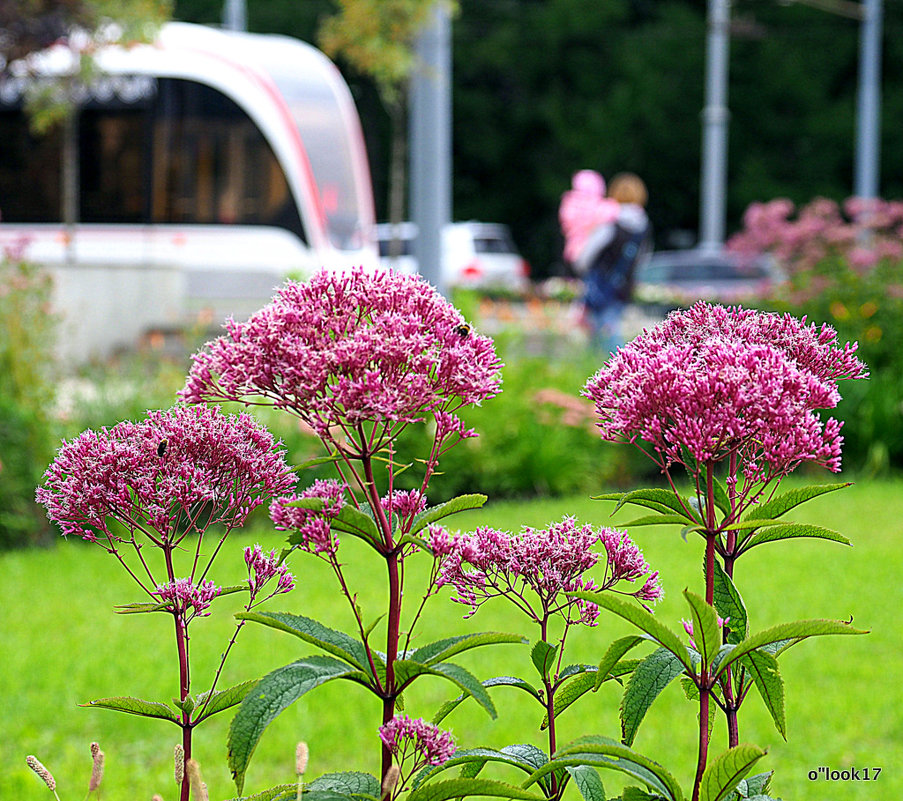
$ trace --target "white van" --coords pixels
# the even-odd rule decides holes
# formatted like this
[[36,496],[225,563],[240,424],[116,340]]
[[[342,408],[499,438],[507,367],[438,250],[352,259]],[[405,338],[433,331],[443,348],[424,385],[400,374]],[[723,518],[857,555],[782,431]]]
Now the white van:
[[[508,227],[502,224],[469,221],[448,224],[442,231],[442,281],[449,287],[492,288],[525,291],[529,284],[530,267],[517,250]],[[386,268],[407,274],[417,274],[418,267],[413,251],[417,230],[413,223],[405,222],[394,228],[391,224],[379,224],[376,228],[381,262]],[[397,256],[392,253],[392,240],[396,240]]]

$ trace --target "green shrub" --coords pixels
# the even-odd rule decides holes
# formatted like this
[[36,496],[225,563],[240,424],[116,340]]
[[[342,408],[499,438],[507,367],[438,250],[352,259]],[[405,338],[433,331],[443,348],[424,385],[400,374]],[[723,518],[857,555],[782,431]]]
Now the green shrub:
[[42,512],[34,502],[34,488],[39,482],[44,468],[52,456],[55,438],[51,411],[55,398],[53,353],[56,321],[50,310],[52,285],[49,275],[9,253],[0,260],[0,339],[0,549],[38,543],[49,535],[50,528]]

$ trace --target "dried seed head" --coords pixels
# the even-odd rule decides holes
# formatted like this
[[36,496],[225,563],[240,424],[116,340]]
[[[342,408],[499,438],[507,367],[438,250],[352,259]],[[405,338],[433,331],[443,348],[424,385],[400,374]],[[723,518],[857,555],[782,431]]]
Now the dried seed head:
[[394,763],[387,772],[382,784],[382,798],[384,799],[390,796],[397,784],[400,776],[400,767]]
[[89,786],[89,793],[98,790],[103,777],[105,756],[98,743],[95,742],[90,745],[93,761],[93,766]]
[[51,791],[55,791],[56,787],[56,783],[54,778],[52,775],[35,756],[31,755],[26,757],[26,763],[45,783]]
[[197,761],[193,759],[189,759],[187,763],[187,771],[192,794],[192,798],[196,801],[209,801],[209,796],[206,784],[202,780],[199,765]]
[[296,773],[300,778],[306,771],[309,758],[309,750],[306,742],[302,741],[298,743],[296,750]]
[[174,771],[175,783],[180,786],[183,782],[185,773],[184,754],[183,745],[177,744],[174,749]]

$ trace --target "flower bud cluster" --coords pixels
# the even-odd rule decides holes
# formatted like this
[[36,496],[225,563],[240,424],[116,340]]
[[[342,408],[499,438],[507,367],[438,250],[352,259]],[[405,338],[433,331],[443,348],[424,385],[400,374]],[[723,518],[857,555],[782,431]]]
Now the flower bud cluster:
[[228,415],[216,408],[178,406],[165,411],[153,411],[141,422],[124,421],[109,429],[89,430],[63,445],[45,474],[45,484],[37,489],[36,500],[46,506],[48,517],[59,524],[64,535],[75,534],[93,542],[100,534],[116,538],[108,518],[119,520],[132,533],[146,526],[170,540],[180,535],[175,526],[197,518],[196,509],[205,504],[204,523],[219,522],[230,528],[241,526],[253,509],[274,495],[288,490],[295,481],[271,434],[248,414]]
[[418,755],[417,765],[441,765],[454,755],[456,748],[452,735],[421,719],[412,719],[405,715],[396,715],[387,723],[379,728],[379,738],[400,763],[413,754]]
[[[580,622],[594,626],[600,610],[591,602],[566,597],[565,592],[613,590],[621,581],[632,583],[650,571],[638,549],[624,533],[605,528],[595,530],[589,525],[579,526],[573,518],[566,518],[543,529],[524,528],[520,534],[515,535],[484,526],[469,534],[452,536],[438,526],[429,530],[431,550],[442,559],[437,585],[451,584],[457,593],[451,600],[471,606],[470,616],[489,598],[501,595],[523,599],[523,590],[528,589],[538,596],[542,612],[537,612],[528,602],[526,606],[537,620],[550,613],[561,612],[569,618],[573,609]],[[597,564],[601,555],[592,549],[600,541],[606,549],[606,570],[604,583],[600,586],[582,575]],[[652,573],[640,590],[624,591],[642,600],[657,600],[661,595],[657,573]]]
[[274,576],[278,577],[276,587],[272,595],[289,592],[294,588],[294,577],[284,564],[279,564],[279,559],[274,549],[268,554],[262,551],[261,545],[257,544],[252,548],[247,546],[244,550],[244,557],[249,573],[248,583],[250,588],[251,596],[255,597],[260,591]]
[[213,599],[221,593],[221,588],[215,586],[210,579],[197,584],[193,583],[190,578],[181,578],[158,586],[152,594],[157,596],[164,602],[172,602],[177,612],[185,615],[190,607],[196,616],[209,616],[208,609]]
[[587,384],[583,393],[594,401],[600,429],[605,440],[650,443],[663,468],[673,463],[688,464],[686,453],[698,464],[736,457],[739,470],[751,481],[784,476],[805,460],[839,471],[841,447],[840,424],[833,418],[823,422],[816,410],[833,408],[839,400],[838,380],[867,377],[866,368],[855,355],[856,345],[838,346],[836,332],[828,326],[817,327],[791,317],[699,303],[688,310],[672,313],[666,321],[626,344]]
[[478,403],[499,393],[501,367],[491,340],[464,328],[461,314],[423,279],[386,272],[368,273],[358,268],[348,272],[321,272],[305,283],[289,282],[279,290],[272,302],[243,322],[227,321],[225,334],[196,355],[181,397],[189,403],[254,398],[295,413],[326,440],[331,426],[357,426],[369,422],[401,424],[425,419],[424,415]]
[[[271,504],[270,516],[278,530],[297,532],[302,540],[300,547],[308,552],[333,556],[336,552],[340,538],[331,530],[331,523],[339,514],[344,504],[344,496],[348,485],[334,480],[317,480],[308,488],[299,493],[280,497]],[[307,499],[318,499],[323,501],[323,509],[315,510],[289,505],[294,502]]]

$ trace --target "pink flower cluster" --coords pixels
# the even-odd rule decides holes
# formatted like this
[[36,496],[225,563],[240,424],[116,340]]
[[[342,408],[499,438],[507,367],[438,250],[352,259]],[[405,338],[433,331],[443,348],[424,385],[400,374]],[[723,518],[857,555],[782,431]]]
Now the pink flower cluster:
[[838,346],[836,332],[828,326],[805,325],[805,320],[700,302],[688,310],[672,313],[667,320],[628,343],[587,383],[583,393],[594,401],[599,427],[605,440],[650,443],[661,466],[686,463],[685,451],[698,463],[719,461],[733,454],[749,481],[788,474],[804,460],[839,471],[841,448],[840,424],[832,418],[823,423],[816,410],[833,408],[840,399],[837,380],[867,377],[866,367],[855,355],[856,345]]
[[425,413],[446,411],[467,404],[477,404],[499,392],[501,366],[491,341],[469,330],[458,311],[422,279],[389,272],[366,273],[360,268],[344,273],[322,271],[307,283],[289,282],[279,290],[272,302],[243,322],[227,321],[225,334],[196,355],[181,397],[188,402],[255,399],[295,413],[325,439],[331,426],[353,426],[369,422],[405,423],[423,419]]
[[201,531],[215,521],[231,529],[242,525],[252,510],[273,496],[291,488],[295,480],[271,434],[249,415],[227,415],[215,408],[177,406],[167,411],[151,411],[143,422],[121,422],[111,429],[89,430],[63,445],[45,474],[45,484],[36,490],[36,500],[46,506],[48,517],[59,524],[64,535],[75,534],[93,542],[99,534],[115,537],[108,525],[110,517],[121,522],[132,535],[139,529],[150,529],[171,540],[190,530]]
[[[278,530],[297,532],[302,539],[301,548],[315,554],[325,554],[328,558],[335,555],[339,542],[338,535],[331,530],[331,521],[337,517],[344,504],[344,495],[348,485],[334,480],[317,480],[308,488],[299,493],[280,497],[271,504],[270,516]],[[321,499],[324,503],[322,510],[317,511],[300,507],[290,506],[292,502],[304,499]]]
[[453,756],[456,749],[454,741],[450,733],[441,730],[436,726],[421,719],[412,719],[405,715],[396,715],[390,721],[379,728],[379,737],[400,764],[409,756],[415,753],[419,757],[416,761],[418,766],[428,765],[441,765]]
[[[594,626],[599,613],[598,606],[586,601],[564,597],[567,592],[613,589],[620,581],[633,582],[650,571],[642,555],[626,534],[603,528],[597,531],[588,525],[578,526],[574,518],[566,518],[543,529],[524,528],[518,536],[483,526],[469,534],[452,537],[438,526],[430,529],[430,547],[442,559],[437,586],[452,585],[458,595],[451,600],[471,606],[470,615],[474,614],[479,606],[491,597],[506,596],[538,622],[551,614],[561,613],[569,620],[573,611],[581,623]],[[601,555],[591,549],[601,541],[606,547],[606,573],[604,583],[600,586],[582,575],[597,564]],[[654,572],[641,589],[628,593],[642,600],[654,601],[662,595]],[[527,588],[538,596],[541,610],[537,611],[523,594]]]
[[903,202],[878,199],[849,198],[844,204],[843,213],[836,202],[825,198],[818,198],[800,209],[795,220],[791,219],[796,207],[787,199],[778,199],[765,203],[753,203],[747,209],[743,217],[744,229],[728,242],[729,249],[739,252],[752,253],[770,252],[791,271],[809,269],[829,257],[845,257],[852,267],[865,271],[885,259],[896,261],[903,259]]
[[184,616],[188,611],[189,607],[193,609],[195,615],[206,616],[210,614],[207,610],[213,599],[221,593],[221,588],[216,587],[211,580],[203,581],[199,584],[194,584],[190,578],[181,578],[156,587],[152,594],[158,596],[163,602],[173,602],[177,611]]
[[258,543],[252,548],[247,546],[244,550],[244,557],[248,570],[249,577],[248,582],[252,598],[256,596],[264,586],[274,577],[278,577],[276,588],[271,595],[289,592],[294,588],[294,577],[284,564],[280,564],[275,549],[268,554],[263,551]]

